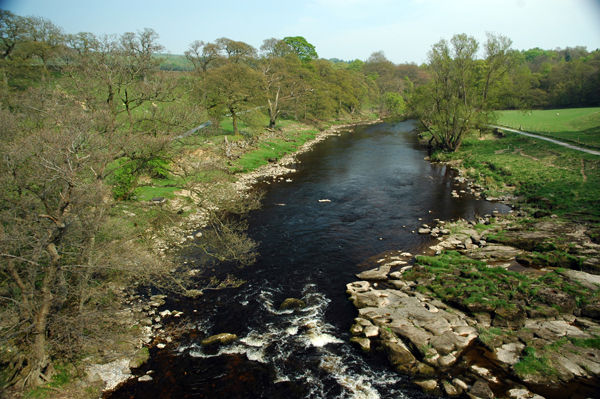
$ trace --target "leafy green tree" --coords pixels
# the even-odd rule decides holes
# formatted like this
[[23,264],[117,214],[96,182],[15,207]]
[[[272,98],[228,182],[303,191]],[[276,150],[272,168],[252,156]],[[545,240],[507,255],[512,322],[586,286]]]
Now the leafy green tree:
[[430,84],[422,87],[418,91],[413,104],[422,123],[432,134],[431,144],[444,150],[453,151],[459,148],[464,134],[474,125],[480,103],[479,93],[477,89],[476,58],[478,44],[475,39],[464,34],[454,35],[449,43],[444,39],[433,45],[429,55],[429,66],[432,77]]
[[511,51],[512,40],[507,37],[500,35],[496,35],[488,33],[486,42],[484,46],[485,52],[483,86],[482,103],[482,107],[485,107],[491,92],[495,89],[498,84],[514,65],[514,55]]
[[308,42],[305,38],[301,36],[297,36],[291,37],[286,37],[282,40],[291,47],[293,51],[301,60],[306,62],[312,60],[317,59],[318,55],[316,51],[315,46]]
[[16,15],[9,11],[0,9],[0,55],[2,59],[10,57],[17,44],[25,40],[26,28],[26,19]]
[[407,107],[402,94],[393,92],[387,92],[384,96],[385,109],[388,114],[394,116],[400,116],[405,114]]
[[423,124],[432,134],[431,145],[447,151],[454,151],[460,147],[464,134],[478,126],[484,127],[491,116],[490,109],[500,92],[501,84],[514,65],[514,53],[510,49],[511,41],[506,37],[489,34],[485,46],[485,59],[481,60],[475,59],[479,45],[475,38],[462,34],[452,36],[449,44],[445,39],[437,43],[430,50],[428,69],[431,75],[431,82],[416,89],[411,99],[411,106]]
[[263,58],[260,69],[263,76],[261,83],[264,94],[267,104],[267,110],[269,118],[269,128],[274,128],[279,117],[285,112],[290,112],[295,102],[308,94],[311,89],[305,79],[306,72],[297,57],[293,56],[279,57],[278,56]]
[[247,62],[251,60],[256,58],[257,54],[256,49],[252,46],[244,42],[240,41],[236,41],[226,38],[220,38],[215,41],[219,48],[226,56],[229,61],[233,63]]
[[262,75],[258,72],[247,65],[240,63],[228,63],[218,68],[210,69],[207,74],[205,87],[207,98],[207,107],[211,115],[219,119],[223,116],[228,114],[232,119],[234,134],[239,134],[238,122],[240,114],[247,111],[256,106],[260,101],[260,97],[262,94],[261,85]]

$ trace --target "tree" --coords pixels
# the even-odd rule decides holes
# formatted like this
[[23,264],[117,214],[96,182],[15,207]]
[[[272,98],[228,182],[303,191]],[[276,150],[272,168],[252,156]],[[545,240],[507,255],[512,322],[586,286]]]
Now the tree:
[[318,57],[315,46],[308,42],[304,37],[300,36],[293,37],[286,37],[282,40],[291,47],[294,53],[303,61],[307,62],[314,59],[317,59]]
[[260,87],[262,76],[256,71],[244,64],[238,63],[228,63],[218,68],[210,69],[207,74],[206,81],[207,108],[209,109],[209,113],[216,117],[220,117],[228,113],[232,119],[234,134],[239,134],[238,121],[239,117],[242,112],[247,111],[258,103],[261,92]]
[[23,40],[26,32],[25,22],[25,18],[15,15],[9,11],[0,9],[0,44],[1,58],[4,59],[10,57],[17,44]]
[[476,59],[478,44],[475,39],[464,34],[452,36],[451,41],[442,40],[434,45],[429,54],[428,67],[433,79],[428,84],[417,89],[411,100],[413,109],[423,124],[432,134],[431,144],[447,151],[456,151],[460,146],[464,135],[475,126],[485,125],[489,115],[487,107],[491,90],[510,68],[510,40],[501,36],[488,35],[488,39],[485,45],[487,58],[482,62]]
[[386,92],[384,98],[385,109],[388,114],[394,116],[399,116],[403,115],[406,111],[406,104],[403,97],[400,93]]
[[479,103],[477,92],[477,81],[475,56],[479,45],[475,39],[464,34],[453,36],[450,45],[445,39],[434,44],[429,54],[429,68],[432,74],[432,80],[429,85],[422,87],[417,93],[414,105],[422,123],[433,134],[431,143],[446,151],[454,151],[459,148],[464,135],[473,125]]
[[[389,112],[390,99],[405,92],[409,87],[409,82],[419,81],[421,76],[416,65],[411,64],[395,65],[385,57],[384,51],[378,51],[373,53],[364,64],[363,71],[375,82],[379,92],[378,99],[380,110],[382,112]],[[412,79],[407,82],[407,78]]]
[[485,52],[485,67],[482,100],[482,107],[486,106],[490,92],[493,88],[494,82],[501,82],[503,77],[512,67],[514,63],[514,57],[510,50],[512,42],[509,38],[501,35],[494,35],[487,32],[487,40],[484,46]]
[[265,55],[261,61],[260,70],[263,76],[261,82],[267,104],[267,110],[269,118],[269,128],[274,128],[279,117],[286,109],[289,110],[295,101],[306,94],[311,90],[306,81],[306,71],[302,66],[298,58],[292,55],[290,47],[284,42],[276,39],[266,39],[261,47]]
[[187,59],[194,65],[194,69],[198,72],[206,73],[208,67],[221,57],[219,53],[220,50],[218,45],[214,43],[205,43],[205,42],[196,40],[190,44],[189,49],[184,52]]
[[293,49],[284,41],[279,39],[273,38],[264,40],[260,48],[262,55],[266,58],[284,57],[288,55],[293,53]]
[[[72,88],[84,101],[85,106],[92,108],[96,111],[102,110],[106,111],[102,119],[107,123],[105,129],[113,133],[120,130],[122,125],[126,125],[130,134],[136,131],[140,122],[134,115],[134,110],[148,104],[154,104],[174,101],[173,92],[173,82],[160,76],[158,66],[160,60],[154,55],[163,48],[157,41],[159,35],[153,30],[147,28],[137,33],[127,32],[118,37],[112,36],[105,36],[99,39],[90,34],[82,34],[70,40],[77,45],[78,59],[64,71],[72,78],[69,83],[76,86]],[[91,75],[97,78],[90,79]],[[146,114],[142,119],[148,118]],[[122,118],[123,113],[126,117]]]
[[[109,313],[105,313],[110,290],[106,283],[110,274],[141,278],[148,272],[163,270],[161,265],[127,244],[123,237],[116,237],[105,230],[107,213],[111,203],[103,177],[99,174],[119,151],[119,146],[95,128],[94,115],[57,89],[38,88],[29,90],[17,98],[12,98],[12,111],[0,110],[0,117],[7,131],[0,145],[0,183],[3,188],[0,193],[0,287],[2,291],[0,311],[0,362],[10,371],[9,382],[21,387],[38,385],[52,377],[52,359],[59,354],[76,353],[81,344],[96,333],[100,333]],[[33,114],[30,104],[36,105]]]
[[252,46],[244,42],[240,41],[236,41],[226,38],[220,38],[215,41],[221,51],[225,53],[226,56],[230,62],[235,63],[246,62],[251,59],[256,58],[257,53],[256,49]]

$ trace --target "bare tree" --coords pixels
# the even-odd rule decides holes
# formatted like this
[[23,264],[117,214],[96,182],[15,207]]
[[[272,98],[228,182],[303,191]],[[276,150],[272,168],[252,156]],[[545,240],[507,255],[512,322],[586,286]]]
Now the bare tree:
[[193,64],[196,71],[203,73],[205,73],[211,64],[215,63],[221,56],[219,55],[220,50],[218,45],[214,43],[206,43],[203,41],[196,40],[189,45],[189,49],[184,52],[187,59]]

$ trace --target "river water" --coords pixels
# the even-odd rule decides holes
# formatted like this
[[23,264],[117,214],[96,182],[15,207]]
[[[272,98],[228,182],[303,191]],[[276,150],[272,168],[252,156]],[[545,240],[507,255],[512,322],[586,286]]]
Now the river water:
[[[185,304],[187,331],[179,341],[162,350],[152,349],[150,361],[139,372],[153,370],[151,382],[129,382],[107,397],[114,398],[340,398],[414,398],[423,396],[411,386],[409,379],[394,372],[379,353],[364,354],[349,343],[349,329],[357,312],[347,299],[344,285],[357,279],[354,274],[374,266],[370,259],[385,252],[394,250],[416,252],[432,244],[431,238],[413,233],[422,224],[438,219],[473,218],[496,210],[506,213],[507,207],[471,197],[452,198],[451,189],[459,189],[446,167],[425,162],[426,152],[417,144],[412,121],[390,124],[385,123],[355,128],[351,132],[327,139],[299,157],[298,172],[289,176],[293,181],[268,184],[262,208],[251,213],[249,219],[251,237],[260,243],[260,257],[254,265],[235,271],[235,275],[248,282],[240,287],[208,292],[197,300]],[[238,334],[236,343],[209,352],[198,344],[202,338],[222,332]],[[302,299],[308,306],[300,310],[279,310],[280,302],[289,297]]]

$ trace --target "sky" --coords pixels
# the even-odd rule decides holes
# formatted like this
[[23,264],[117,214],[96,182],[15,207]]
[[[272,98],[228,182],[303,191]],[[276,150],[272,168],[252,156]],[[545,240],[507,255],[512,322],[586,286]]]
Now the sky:
[[454,34],[463,33],[473,36],[482,44],[488,32],[505,35],[513,40],[513,48],[521,50],[536,47],[547,49],[582,46],[592,50],[600,48],[600,0],[255,0],[0,0],[0,8],[9,10],[18,15],[44,17],[63,28],[66,33],[91,32],[98,35],[140,31],[152,27],[159,35],[159,41],[169,53],[182,54],[193,40],[213,41],[220,37],[243,41],[259,48],[264,39],[291,36],[303,36],[314,45],[321,58],[357,59],[366,60],[374,51],[383,51],[387,58],[395,63],[413,62],[419,64],[427,61],[427,54],[433,44],[442,39],[450,39]]

